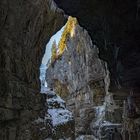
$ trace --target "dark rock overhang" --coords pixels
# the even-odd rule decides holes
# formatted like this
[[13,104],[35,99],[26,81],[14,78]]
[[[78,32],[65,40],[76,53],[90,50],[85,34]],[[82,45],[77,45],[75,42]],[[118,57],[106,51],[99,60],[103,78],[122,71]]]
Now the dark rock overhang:
[[58,6],[64,10],[66,14],[71,15],[77,17],[78,21],[79,21],[80,25],[87,29],[94,43],[99,47],[100,51],[100,57],[108,62],[108,66],[110,70],[111,74],[111,90],[116,90],[120,84],[124,89],[134,89],[138,90],[140,86],[140,78],[139,74],[140,68],[140,46],[139,48],[140,43],[139,39],[140,33],[140,29],[139,25],[140,21],[139,8],[138,1],[134,0],[123,0],[125,1],[117,0],[107,0],[109,1],[103,0],[101,1],[97,0],[78,0],[74,1],[70,0],[55,0]]

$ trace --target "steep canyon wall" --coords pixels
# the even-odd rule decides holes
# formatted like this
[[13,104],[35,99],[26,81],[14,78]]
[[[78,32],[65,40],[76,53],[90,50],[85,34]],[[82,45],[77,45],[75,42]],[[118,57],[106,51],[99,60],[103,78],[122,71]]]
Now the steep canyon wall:
[[43,114],[43,109],[45,97],[41,96],[40,92],[39,69],[45,48],[45,46],[50,37],[59,29],[63,26],[65,22],[64,13],[60,10],[54,5],[53,1],[49,0],[36,0],[32,1],[28,0],[27,1],[21,0],[20,1],[14,0],[1,0],[0,3],[0,140],[21,140],[40,139],[42,140],[41,136],[39,137],[36,135],[40,135],[37,129],[37,133],[33,131],[35,127],[33,129],[33,121]]
[[[113,101],[112,94],[108,92],[110,80],[107,65],[105,62],[100,59],[98,55],[99,51],[96,45],[93,44],[91,39],[86,30],[81,27],[78,24],[75,28],[75,32],[73,37],[69,36],[66,41],[66,47],[64,52],[61,57],[56,60],[53,64],[48,67],[46,74],[46,79],[49,87],[55,90],[55,92],[61,96],[62,98],[66,100],[66,104],[68,108],[72,111],[75,119],[75,129],[76,135],[80,135],[85,134],[83,135],[93,134],[93,127],[98,130],[100,124],[104,121],[108,121],[111,123],[121,123],[121,111],[119,112]],[[112,114],[116,112],[114,115]],[[115,118],[116,115],[118,116]],[[107,115],[110,114],[110,116]]]

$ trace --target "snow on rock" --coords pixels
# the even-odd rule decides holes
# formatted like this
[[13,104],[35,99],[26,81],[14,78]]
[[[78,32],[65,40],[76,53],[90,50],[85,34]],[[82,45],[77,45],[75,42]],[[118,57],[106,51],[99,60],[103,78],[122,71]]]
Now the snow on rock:
[[[48,87],[45,84],[46,80],[45,82],[45,76],[46,66],[42,64],[40,68],[40,72],[41,88],[41,92],[42,94],[46,94],[47,95],[46,104],[47,102],[48,112],[49,116],[50,114],[52,125],[54,126],[61,125],[66,123],[74,119],[73,118],[73,117],[71,112],[66,109],[65,101],[53,91]],[[35,121],[40,122],[47,120],[46,119],[42,120],[44,119],[39,119]]]
[[63,109],[67,108],[65,106],[65,102],[62,98],[61,100],[61,97],[55,94],[55,92],[51,91],[47,93],[47,97],[48,97],[46,101],[48,105],[48,108],[51,109],[59,109],[59,108]]
[[47,99],[48,104],[50,102],[51,103],[52,102],[65,103],[65,101],[58,96],[57,95],[53,98],[49,99]]
[[61,125],[69,121],[73,120],[72,113],[69,111],[65,109],[48,109],[48,113],[51,115],[52,119],[53,126]]
[[93,123],[94,127],[108,126],[111,126],[116,125],[116,126],[121,124],[115,124],[105,120],[105,115],[107,108],[107,103],[106,102],[101,106],[99,106],[95,107],[96,113],[95,115],[97,116],[94,118],[97,118],[95,122]]
[[35,123],[39,124],[40,123],[44,123],[45,125],[47,120],[51,120],[51,116],[48,114],[44,114],[46,115],[42,118],[40,118],[40,117],[35,120]]
[[100,124],[100,122],[101,124],[104,119],[105,115],[105,106],[106,108],[105,103],[104,105],[95,107],[96,112],[95,116],[96,115],[95,119],[96,117],[97,119],[94,123],[94,127],[98,127]]
[[78,140],[100,140],[96,138],[92,135],[80,135],[80,136],[75,139]]
[[[72,113],[68,110],[66,108],[65,101],[53,91],[49,88],[47,83],[46,80],[46,71],[50,63],[51,58],[52,54],[52,45],[55,39],[57,47],[58,45],[58,44],[65,27],[65,24],[60,31],[59,31],[53,36],[52,37],[49,42],[46,46],[46,50],[44,56],[42,60],[42,63],[40,67],[40,73],[41,89],[40,93],[42,94],[46,94],[47,99],[46,100],[46,105],[48,110],[47,110],[45,118],[43,119],[40,118],[35,121],[38,122],[43,122],[49,120],[51,120],[52,125],[55,126],[64,124],[72,120],[73,120],[73,118]],[[50,117],[49,119],[47,116],[48,114]]]
[[49,93],[49,89],[46,87],[41,87],[41,89],[40,93],[43,94],[47,94],[48,91]]
[[61,97],[55,94],[55,92],[51,91],[49,92],[48,93],[48,99],[46,100],[48,105],[48,112],[51,117],[53,126],[60,125],[72,120],[73,120],[73,117],[71,112],[66,109],[65,102],[62,98],[61,100]]

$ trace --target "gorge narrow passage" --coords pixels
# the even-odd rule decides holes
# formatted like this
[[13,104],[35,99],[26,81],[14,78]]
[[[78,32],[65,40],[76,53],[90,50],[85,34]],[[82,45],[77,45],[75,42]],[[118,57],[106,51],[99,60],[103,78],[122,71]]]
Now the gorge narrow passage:
[[[47,0],[0,0],[0,140],[140,140],[140,49],[140,0]],[[49,39],[54,35],[55,40]],[[47,43],[46,54],[45,47]],[[43,57],[44,53],[47,55]]]
[[[109,91],[110,85],[110,73],[106,62],[100,59],[99,55],[99,51],[98,47],[94,44],[89,35],[87,31],[80,26],[76,18],[69,17],[68,21],[66,24],[57,48],[55,41],[52,45],[52,54],[51,59],[46,70],[46,75],[45,79],[50,87],[54,90],[56,94],[60,95],[65,101],[67,107],[73,114],[75,123],[73,128],[70,125],[70,130],[74,132],[74,136],[76,140],[85,139],[97,139],[102,140],[115,139],[117,134],[118,140],[121,140],[125,134],[121,132],[124,131],[124,128],[122,120],[126,120],[122,114],[127,110],[122,102],[126,100],[124,98],[123,101],[118,100],[114,100],[113,93]],[[58,118],[57,110],[49,111],[53,117]],[[63,131],[63,136],[68,139],[67,135],[64,134],[68,131]],[[65,120],[63,114],[61,113],[63,117],[59,118]],[[117,103],[122,101],[121,105]]]
[[[109,73],[106,62],[101,60],[98,55],[99,51],[96,45],[92,43],[92,41],[86,30],[79,26],[78,22],[76,18],[69,17],[67,22],[60,32],[62,32],[61,37],[58,44],[54,39],[58,38],[57,33],[51,40],[52,44],[46,47],[46,57],[48,54],[48,59],[43,58],[42,62],[47,64],[45,67],[41,64],[41,74],[42,88],[41,93],[47,94],[47,100],[48,114],[50,115],[52,124],[52,129],[56,134],[51,136],[57,139],[60,138],[74,139],[78,140],[83,139],[108,139],[111,135],[116,127],[119,134],[122,126],[120,121],[115,118],[114,114],[115,110],[117,112],[118,108],[113,99],[113,95],[109,91],[110,80]],[[64,129],[66,124],[70,135]],[[73,114],[73,118],[70,112],[66,108],[67,107]],[[58,125],[58,129],[56,129]],[[63,98],[64,100],[60,99]],[[43,86],[46,85],[46,87]]]
[[[49,123],[50,130],[51,132],[48,137],[56,139],[60,138],[64,138],[65,139],[69,137],[72,139],[74,136],[74,119],[72,113],[66,108],[66,104],[64,100],[59,96],[57,92],[53,91],[55,90],[54,87],[49,87],[47,81],[46,82],[47,76],[49,79],[49,75],[46,75],[46,72],[49,67],[57,57],[53,55],[58,55],[60,49],[59,47],[60,41],[66,25],[64,25],[56,34],[52,36],[50,40],[46,46],[46,50],[42,60],[42,63],[40,67],[40,72],[41,90],[41,94],[46,94],[46,106],[47,110],[46,111],[46,115],[47,117],[46,122]],[[65,128],[67,128],[70,130],[66,132]]]

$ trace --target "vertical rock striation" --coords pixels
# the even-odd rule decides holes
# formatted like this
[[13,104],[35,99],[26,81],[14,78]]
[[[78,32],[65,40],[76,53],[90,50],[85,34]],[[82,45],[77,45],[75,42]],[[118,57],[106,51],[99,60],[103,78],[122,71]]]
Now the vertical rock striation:
[[111,84],[110,83],[111,90],[116,91],[121,84],[123,89],[127,89],[131,90],[131,88],[139,91],[140,84],[139,69],[139,55],[140,50],[139,47],[140,43],[139,38],[140,34],[140,30],[139,26],[140,22],[140,13],[139,0],[126,0],[122,1],[110,0],[109,1],[103,0],[102,1],[96,0],[79,0],[71,2],[71,0],[55,0],[59,7],[61,7],[66,13],[75,17],[79,20],[81,26],[87,30],[91,37],[97,45],[100,50],[100,56],[103,60],[107,61],[110,72]]
[[[135,140],[139,140],[139,114],[138,109],[132,97],[128,97],[127,101],[126,101],[128,105],[124,109],[123,105],[123,101],[126,100],[127,92],[120,91],[117,93],[112,93],[109,91],[110,81],[110,74],[106,63],[99,58],[98,54],[99,52],[96,46],[92,42],[86,30],[85,30],[78,25],[76,25],[73,37],[69,35],[66,38],[66,47],[61,57],[58,58],[51,64],[49,66],[46,73],[46,79],[49,87],[53,88],[57,94],[59,94],[66,102],[67,107],[73,112],[75,120],[75,132],[77,139],[92,139],[95,137],[103,140],[107,140],[113,137],[120,139],[122,138],[121,131],[124,136],[126,140],[129,135],[131,140],[135,136]],[[129,113],[134,116],[130,117],[129,118]],[[135,108],[137,109],[135,113]],[[138,99],[135,100],[138,101]]]
[[88,35],[87,31],[82,28],[78,25],[75,26],[75,32],[73,37],[69,36],[66,40],[66,47],[64,52],[60,58],[56,60],[53,64],[48,67],[46,74],[46,79],[49,87],[52,87],[62,98],[66,100],[67,107],[73,112],[75,120],[75,127],[76,135],[90,135],[94,133],[94,131],[99,129],[100,124],[106,121],[106,125],[108,120],[108,124],[110,125],[113,123],[119,123],[117,122],[113,121],[114,117],[110,118],[106,117],[106,114],[109,113],[113,114],[114,110],[117,108],[113,100],[111,93],[108,92],[109,84],[109,73],[105,62],[99,59],[97,46],[93,45],[89,35]]
[[22,0],[18,1],[14,0],[1,0],[0,3],[0,66],[0,140],[29,140],[33,139],[35,140],[42,139],[38,129],[38,133],[33,133],[33,124],[34,120],[38,118],[43,112],[43,107],[44,97],[39,94],[40,90],[39,69],[41,61],[45,48],[46,43],[52,35],[54,33],[60,28],[64,25],[65,20],[63,12],[58,9],[51,0],[32,0],[34,1],[26,0],[28,1]]

